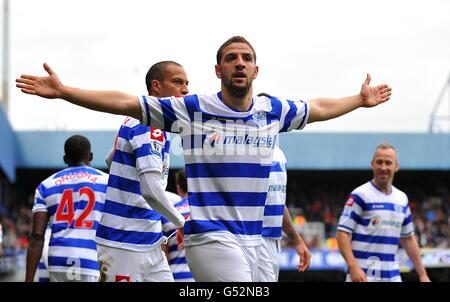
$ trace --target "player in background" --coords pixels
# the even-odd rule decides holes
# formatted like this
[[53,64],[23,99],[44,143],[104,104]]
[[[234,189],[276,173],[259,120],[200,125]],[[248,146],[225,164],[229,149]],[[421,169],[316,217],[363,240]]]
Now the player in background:
[[[170,237],[167,244],[163,244],[162,247],[169,262],[170,268],[173,274],[174,280],[178,282],[193,282],[195,281],[189,268],[185,255],[182,238],[175,225],[163,217],[162,218],[162,227],[164,235]],[[180,198],[173,199],[174,206],[187,220],[190,214],[187,190],[187,180],[185,170],[183,169],[178,171],[175,175],[177,193]],[[173,232],[177,232],[176,236],[171,236]]]
[[43,65],[49,76],[43,77],[23,75],[16,81],[16,85],[22,92],[47,98],[61,98],[72,103],[95,110],[117,114],[126,114],[140,120],[142,124],[181,134],[183,142],[191,215],[184,228],[184,247],[190,268],[196,281],[255,281],[257,276],[259,247],[261,243],[262,223],[271,165],[273,147],[279,133],[302,129],[309,123],[336,118],[361,107],[373,107],[389,100],[392,89],[385,84],[373,87],[369,86],[371,79],[369,74],[357,95],[340,98],[319,98],[306,102],[301,100],[293,101],[272,97],[253,97],[252,81],[257,78],[259,68],[256,64],[256,53],[250,43],[243,37],[235,36],[226,41],[217,51],[215,69],[216,75],[221,81],[221,91],[211,95],[193,95],[177,98],[159,99],[148,96],[139,97],[116,91],[91,91],[63,85],[56,74],[47,64]]
[[[184,218],[173,206],[165,193],[170,162],[169,157],[170,140],[168,134],[162,130],[141,125],[139,121],[128,116],[118,132],[114,149],[106,161],[110,163],[110,174],[103,216],[98,229],[96,238],[103,281],[113,282],[118,281],[174,281],[168,264],[160,246],[165,239],[162,233],[161,220],[161,213],[171,220],[178,228],[183,226]],[[149,95],[157,97],[164,97],[174,95],[186,95],[188,91],[188,82],[186,73],[181,65],[172,61],[163,61],[155,64],[150,68],[146,76],[146,84]]]
[[99,268],[97,258],[97,249],[95,241],[95,233],[102,214],[108,178],[107,174],[89,166],[93,156],[90,142],[85,136],[75,135],[67,139],[64,146],[64,161],[69,167],[52,175],[39,184],[36,190],[33,210],[33,226],[27,254],[26,275],[25,281],[33,282],[42,253],[46,228],[49,223],[51,233],[48,250],[48,264],[49,278],[51,282],[60,281],[66,281],[97,282],[99,277]]
[[399,171],[399,164],[395,148],[386,142],[376,147],[371,164],[374,176],[372,180],[358,187],[350,194],[339,220],[337,238],[339,248],[348,266],[348,272],[346,281],[360,282],[373,281],[401,281],[400,271],[395,256],[400,242],[406,251],[414,266],[421,282],[426,282],[430,281],[421,259],[419,247],[415,235],[407,195],[392,185],[395,173]]
[[279,275],[279,260],[281,248],[282,231],[293,241],[296,251],[299,257],[299,264],[296,269],[300,272],[304,272],[309,267],[311,255],[306,245],[292,223],[292,220],[286,205],[287,171],[285,154],[277,145],[274,150],[267,194],[264,212],[262,234],[262,243],[260,249],[258,268],[258,276],[257,281],[262,282],[277,282]]

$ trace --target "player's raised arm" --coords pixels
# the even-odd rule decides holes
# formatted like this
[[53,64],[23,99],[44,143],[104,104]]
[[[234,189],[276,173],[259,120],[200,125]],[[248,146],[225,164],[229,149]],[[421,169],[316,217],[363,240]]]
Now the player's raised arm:
[[29,94],[51,99],[56,98],[63,99],[77,105],[93,110],[122,115],[128,115],[140,120],[142,119],[140,104],[137,96],[133,96],[122,92],[114,91],[93,91],[70,87],[63,85],[58,76],[50,67],[48,64],[44,63],[44,68],[49,76],[42,77],[27,75],[22,75],[16,81],[16,87],[20,88],[23,93]]
[[371,79],[370,74],[367,74],[367,77],[362,86],[359,94],[352,96],[337,99],[327,98],[318,98],[310,101],[310,105],[311,111],[308,119],[308,123],[327,120],[338,117],[354,110],[360,107],[374,107],[389,100],[391,95],[391,88],[386,84],[373,87],[369,86]]

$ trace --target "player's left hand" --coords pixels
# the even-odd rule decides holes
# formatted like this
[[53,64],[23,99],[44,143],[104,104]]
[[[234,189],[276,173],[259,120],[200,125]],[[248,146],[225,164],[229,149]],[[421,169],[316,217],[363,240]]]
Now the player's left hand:
[[362,86],[360,93],[363,103],[363,107],[373,107],[385,102],[389,100],[391,95],[391,88],[386,84],[384,84],[374,87],[369,86],[371,79],[370,73],[369,75],[368,73],[366,79]]
[[309,267],[310,266],[311,254],[304,242],[301,242],[296,248],[297,253],[299,256],[299,266],[298,264],[297,269],[299,272],[303,272],[306,271]]

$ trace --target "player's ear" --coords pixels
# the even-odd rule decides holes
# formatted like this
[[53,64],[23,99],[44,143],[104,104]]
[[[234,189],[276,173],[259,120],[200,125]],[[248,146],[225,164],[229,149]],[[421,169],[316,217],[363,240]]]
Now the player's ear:
[[255,69],[253,75],[253,79],[256,79],[259,71],[259,66],[255,66]]
[[152,91],[154,95],[158,95],[159,97],[160,93],[160,89],[161,90],[160,86],[160,82],[159,81],[154,79],[153,81],[152,79],[151,85]]
[[93,153],[91,152],[89,152],[89,162],[92,162],[93,158]]
[[216,64],[215,67],[215,71],[216,75],[219,79],[223,78],[221,76],[221,69],[220,65]]
[[63,158],[64,163],[67,164],[68,164],[68,159],[66,155],[64,155]]

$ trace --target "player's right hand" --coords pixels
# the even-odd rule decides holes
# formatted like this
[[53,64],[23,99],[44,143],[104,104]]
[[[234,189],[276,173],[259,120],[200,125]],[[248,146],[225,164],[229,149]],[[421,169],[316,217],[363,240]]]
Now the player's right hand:
[[350,277],[352,282],[368,282],[367,277],[363,270],[358,266],[351,266],[349,267]]
[[23,93],[41,96],[41,97],[53,99],[54,98],[61,98],[64,85],[63,86],[58,76],[50,67],[46,62],[43,66],[49,76],[44,77],[40,77],[29,75],[21,75],[21,77],[16,80],[16,87],[21,89]]

